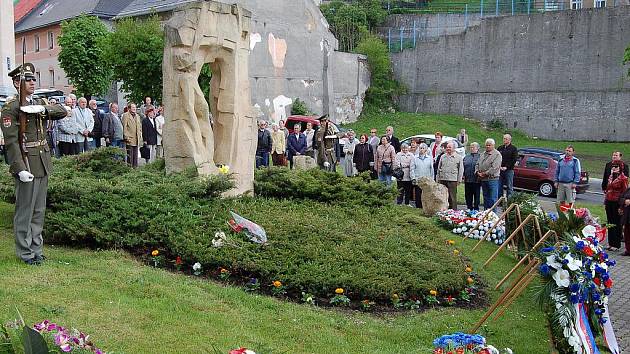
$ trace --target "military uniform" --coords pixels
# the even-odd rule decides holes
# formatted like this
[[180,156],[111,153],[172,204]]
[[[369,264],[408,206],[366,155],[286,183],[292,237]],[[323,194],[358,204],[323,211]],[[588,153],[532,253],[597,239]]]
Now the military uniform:
[[[338,142],[338,132],[334,125],[328,123],[328,116],[326,114],[318,119],[321,121],[320,128],[316,133],[315,138],[317,142],[318,151],[318,156],[317,161],[320,167],[328,171],[335,171],[337,160],[336,145]],[[326,129],[322,128],[326,123]],[[328,166],[326,166],[325,162],[328,162]]]
[[[46,139],[47,135],[46,130],[48,119],[56,120],[63,118],[67,115],[66,109],[61,105],[48,105],[44,99],[34,98],[27,98],[29,105],[41,105],[45,109],[40,113],[26,113],[25,145],[30,172],[23,159],[19,141],[20,113],[19,97],[12,97],[2,108],[1,117],[2,121],[1,128],[4,134],[7,158],[11,173],[15,176],[15,189],[16,197],[14,223],[17,256],[29,264],[42,259],[43,241],[41,233],[43,228],[48,181],[48,175],[52,172],[50,148]],[[18,176],[23,171],[29,171],[34,177],[32,181],[22,182]],[[31,63],[25,65],[26,69],[30,69],[31,76],[34,69]],[[8,76],[19,75],[20,66]],[[24,75],[28,77],[28,72]]]

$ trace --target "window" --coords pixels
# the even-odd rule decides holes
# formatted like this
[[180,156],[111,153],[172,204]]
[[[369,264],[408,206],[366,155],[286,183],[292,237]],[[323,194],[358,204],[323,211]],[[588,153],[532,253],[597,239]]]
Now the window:
[[39,35],[35,35],[34,38],[34,50],[35,52],[39,52],[40,48]]
[[41,88],[41,75],[39,71],[36,71],[36,76],[38,87]]
[[582,0],[571,0],[571,9],[575,10],[580,9],[582,9]]
[[529,168],[536,169],[545,170],[549,167],[549,163],[547,159],[538,157],[528,157],[526,161],[526,167]]
[[53,49],[54,47],[54,33],[52,32],[48,32],[48,49]]
[[50,87],[54,87],[55,85],[55,73],[53,69],[51,69],[50,71],[49,69],[50,79]]
[[598,8],[605,8],[606,6],[606,0],[596,0],[595,3],[595,7]]

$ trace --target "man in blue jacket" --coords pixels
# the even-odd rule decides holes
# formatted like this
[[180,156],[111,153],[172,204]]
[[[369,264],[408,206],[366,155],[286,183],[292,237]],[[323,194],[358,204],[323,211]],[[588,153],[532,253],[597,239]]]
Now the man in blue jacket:
[[555,186],[557,190],[557,200],[558,204],[566,203],[567,204],[571,204],[575,202],[576,187],[580,180],[580,163],[578,159],[574,157],[574,147],[570,145],[566,147],[564,157],[559,160],[558,163],[555,175]]
[[305,135],[300,133],[301,129],[301,125],[297,123],[294,127],[293,133],[290,134],[288,138],[288,157],[290,164],[290,168],[293,169],[293,157],[305,154],[307,144]]

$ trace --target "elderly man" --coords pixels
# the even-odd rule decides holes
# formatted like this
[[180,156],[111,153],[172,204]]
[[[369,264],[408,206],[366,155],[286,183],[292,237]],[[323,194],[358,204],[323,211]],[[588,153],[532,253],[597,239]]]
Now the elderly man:
[[[80,132],[78,124],[74,115],[72,114],[58,121],[56,125],[58,145],[59,153],[60,157],[65,156],[78,154],[80,150],[77,138]],[[70,110],[72,112],[73,99],[70,97],[66,97],[65,102],[66,109]]]
[[400,152],[401,150],[401,144],[398,138],[394,136],[394,129],[391,125],[386,128],[386,135],[389,139],[390,143],[394,148],[396,153]]
[[438,183],[442,184],[447,187],[449,196],[449,208],[456,210],[457,208],[457,187],[459,182],[463,180],[464,167],[462,157],[456,153],[454,143],[453,141],[448,141],[446,148],[446,152],[439,161],[437,171],[437,177]]
[[480,156],[475,166],[475,173],[481,182],[484,209],[490,209],[497,201],[499,193],[499,183],[500,169],[502,161],[502,156],[495,148],[495,143],[494,139],[488,138],[485,142],[485,151]]
[[555,186],[557,190],[557,204],[573,204],[575,200],[576,187],[579,182],[581,177],[580,164],[579,160],[574,155],[574,147],[570,145],[565,148],[565,155],[559,160],[555,174]]
[[[10,100],[1,108],[2,123],[1,128],[4,135],[10,172],[15,178],[15,210],[13,223],[17,256],[27,264],[34,265],[41,264],[45,259],[43,252],[43,240],[42,233],[45,216],[48,177],[52,169],[50,150],[47,144],[45,131],[48,120],[57,120],[65,117],[69,114],[62,105],[48,105],[45,100],[33,97],[36,82],[34,65],[26,62],[9,73],[15,87],[22,94]],[[19,101],[23,96],[24,102]]]
[[137,113],[137,107],[135,103],[130,103],[128,106],[128,111],[124,113],[121,120],[123,127],[123,137],[127,152],[127,160],[128,164],[135,168],[138,166],[139,143],[143,142],[142,129],[142,125],[140,117]]
[[511,144],[512,138],[510,134],[505,134],[503,137],[503,145],[496,149],[502,154],[502,165],[500,169],[500,195],[503,195],[503,189],[505,188],[508,199],[513,192],[514,167],[518,158],[518,150],[515,146]]
[[267,129],[267,122],[263,120],[258,121],[257,142],[257,146],[255,158],[255,164],[256,168],[267,167],[269,166],[269,155],[272,149],[272,142],[271,133]]
[[87,104],[88,102],[86,98],[82,97],[78,99],[78,107],[76,107],[72,110],[72,114],[75,119],[79,128],[79,132],[76,137],[76,140],[79,145],[79,152],[89,151],[91,146],[90,142],[94,139],[90,136],[94,126],[94,121],[93,114],[90,109],[87,108]]
[[92,139],[89,144],[90,146],[90,150],[101,147],[101,140],[103,136],[102,130],[103,118],[104,113],[98,108],[96,100],[93,99],[89,101],[88,105],[93,116],[94,121],[94,125],[90,135]]
[[106,114],[103,120],[103,136],[105,139],[106,145],[115,147],[124,148],[123,131],[122,121],[118,113],[119,112],[119,108],[117,103],[110,103],[110,112]]
[[306,150],[306,137],[301,132],[301,124],[295,124],[293,128],[293,133],[288,136],[287,143],[287,147],[288,157],[291,170],[294,164],[293,158],[296,156],[304,155]]

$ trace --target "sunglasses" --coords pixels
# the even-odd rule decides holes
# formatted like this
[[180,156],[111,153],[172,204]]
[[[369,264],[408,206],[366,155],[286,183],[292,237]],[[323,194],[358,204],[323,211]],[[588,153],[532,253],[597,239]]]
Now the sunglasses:
[[25,82],[32,82],[30,81],[35,82],[38,81],[34,78],[25,78],[25,80],[24,78]]

